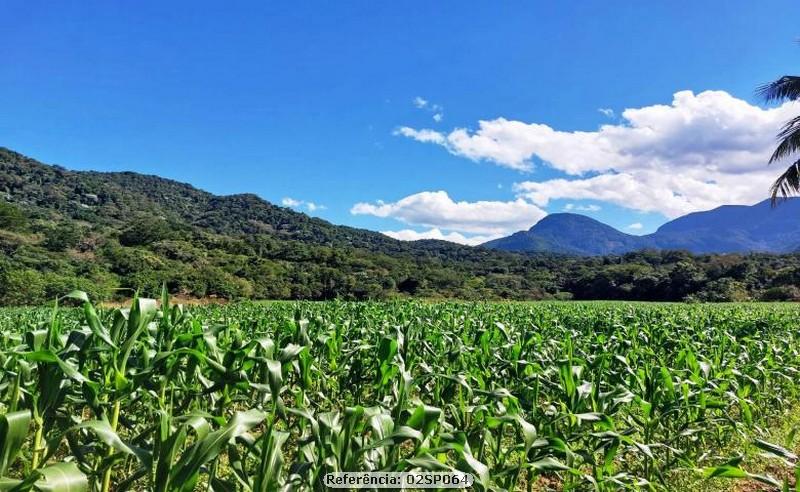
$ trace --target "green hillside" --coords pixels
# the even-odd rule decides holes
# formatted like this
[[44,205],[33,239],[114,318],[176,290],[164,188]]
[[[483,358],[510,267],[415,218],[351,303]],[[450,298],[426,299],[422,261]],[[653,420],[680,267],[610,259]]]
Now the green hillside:
[[524,287],[516,296],[536,297],[523,277],[530,259],[438,241],[402,242],[374,232],[339,226],[267,202],[251,194],[218,196],[169,179],[132,173],[77,172],[43,164],[12,151],[0,148],[0,246],[4,254],[0,267],[5,279],[2,296],[4,303],[40,302],[74,287],[86,289],[102,300],[114,296],[117,288],[132,288],[154,293],[164,281],[172,292],[195,296],[325,299],[339,297],[359,299],[408,294],[431,296],[502,297],[502,277],[510,265],[517,270],[512,288]]
[[714,300],[760,298],[791,299],[797,296],[800,262],[796,255],[696,256],[683,252],[642,252],[616,256],[587,258],[547,255],[527,255],[462,246],[442,241],[401,242],[375,232],[335,225],[267,202],[251,194],[217,196],[176,181],[133,173],[78,172],[47,165],[0,147],[0,304],[40,304],[78,287],[100,300],[129,296],[134,288],[152,296],[164,282],[172,293],[195,297],[275,299],[357,299],[411,296],[474,299],[531,299],[554,298],[676,300],[691,298]]

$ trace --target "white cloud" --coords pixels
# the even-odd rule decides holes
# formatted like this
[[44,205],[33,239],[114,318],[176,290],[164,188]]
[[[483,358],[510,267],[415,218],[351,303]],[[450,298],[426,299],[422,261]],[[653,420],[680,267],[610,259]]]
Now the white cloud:
[[608,202],[639,211],[658,212],[670,218],[676,217],[695,211],[708,210],[724,204],[752,204],[765,198],[769,184],[774,178],[774,169],[754,170],[748,173],[735,174],[711,173],[713,180],[699,172],[671,173],[668,168],[660,170],[634,170],[620,174],[608,173],[585,179],[557,179],[540,182],[528,181],[514,184],[514,191],[540,206],[545,206],[553,199],[589,199]]
[[529,228],[547,214],[542,209],[520,198],[509,202],[493,201],[460,202],[453,201],[445,191],[415,193],[395,202],[357,203],[351,209],[351,213],[357,215],[369,215],[385,218],[393,218],[409,224],[427,227],[438,228],[465,233],[500,236]]
[[628,229],[635,230],[639,230],[643,229],[643,224],[638,222],[637,223],[633,223],[627,226],[626,228]]
[[586,205],[577,205],[573,203],[567,203],[564,208],[565,211],[577,211],[592,212],[596,212],[601,210],[600,206],[594,204]]
[[587,199],[611,202],[621,206],[643,211],[656,211],[672,217],[729,203],[740,204],[754,203],[765,198],[772,180],[783,170],[780,165],[768,167],[767,162],[775,144],[775,136],[781,125],[800,111],[800,104],[790,102],[778,107],[763,109],[722,91],[707,91],[697,94],[690,91],[675,92],[672,104],[627,109],[621,113],[621,123],[604,125],[595,131],[560,131],[543,124],[522,122],[500,118],[480,122],[477,130],[457,128],[446,134],[428,129],[401,128],[397,134],[423,142],[441,145],[451,153],[477,161],[485,161],[520,171],[531,171],[535,159],[569,176],[541,182],[525,181],[514,186],[518,195],[544,207],[553,199]]
[[598,112],[609,118],[614,118],[615,114],[614,110],[609,108],[598,108]]
[[428,129],[418,130],[408,127],[399,127],[392,134],[412,138],[420,142],[442,144],[444,143],[444,137],[437,131]]
[[327,208],[325,205],[318,204],[314,202],[295,199],[290,197],[284,197],[281,202],[283,206],[297,209],[304,208],[310,212],[314,212],[318,210],[323,210]]
[[[456,129],[446,135],[433,129],[422,129],[418,130],[410,127],[400,127],[393,134],[404,136],[425,143],[432,143],[444,146],[451,153],[476,161],[487,160],[502,166],[521,171],[528,171],[533,168],[529,161],[531,154],[531,149],[522,142],[517,142],[513,145],[506,145],[505,140],[513,140],[517,138],[507,134],[515,131],[507,132],[500,128],[504,126],[525,125],[524,123],[514,122],[502,118],[492,121],[483,121],[479,122],[481,129],[478,133],[471,134],[465,129]],[[494,134],[498,132],[505,132],[506,136],[502,138]]]
[[417,95],[412,101],[413,105],[418,109],[425,110],[432,113],[432,119],[438,123],[442,121],[444,117],[443,110],[444,108],[440,104],[432,103],[425,99]]
[[433,228],[429,230],[420,232],[411,229],[407,229],[396,231],[380,231],[384,234],[395,239],[406,241],[410,241],[426,239],[432,239],[443,240],[466,245],[478,245],[502,236],[498,235],[480,235],[466,236],[456,232],[444,233],[439,228]]
[[295,207],[299,207],[303,202],[299,200],[294,199],[290,197],[284,197],[281,202],[283,206],[295,208]]

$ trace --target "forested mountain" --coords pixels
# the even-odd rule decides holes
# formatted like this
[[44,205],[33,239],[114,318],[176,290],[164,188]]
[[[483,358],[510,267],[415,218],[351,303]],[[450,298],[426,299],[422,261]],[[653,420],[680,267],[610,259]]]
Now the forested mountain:
[[[159,177],[128,172],[75,172],[56,166],[48,166],[6,149],[0,148],[0,193],[4,193],[7,200],[33,213],[37,218],[48,218],[56,221],[73,219],[90,224],[126,230],[137,220],[163,222],[177,228],[194,227],[218,234],[267,234],[284,239],[312,242],[319,245],[356,247],[383,251],[400,249],[415,250],[414,246],[394,240],[380,233],[336,225],[269,203],[252,194],[217,196],[186,184]],[[441,247],[458,249],[458,245],[442,242]]]
[[779,253],[796,252],[800,246],[800,199],[791,198],[781,201],[774,208],[768,199],[751,206],[727,205],[708,211],[692,213],[664,224],[652,235],[661,248],[686,249],[699,253],[716,252],[736,252],[755,251]]
[[615,254],[655,247],[653,243],[642,237],[626,234],[587,216],[569,213],[555,213],[543,218],[529,230],[519,232],[507,237],[494,240],[483,245],[489,248],[508,251],[524,251],[547,252],[586,256]]
[[[401,242],[375,232],[337,225],[268,203],[254,195],[217,196],[176,181],[133,173],[78,172],[47,165],[0,147],[0,304],[43,303],[78,287],[100,300],[129,296],[134,289],[153,296],[164,282],[172,293],[195,297],[275,299],[356,299],[413,296],[476,299],[538,299],[555,298],[673,300],[692,299],[800,298],[795,286],[800,280],[800,257],[793,255],[697,256],[684,252],[644,252],[593,258],[546,254],[517,254],[438,241]],[[603,225],[605,247],[624,252],[627,240]],[[572,254],[596,254],[592,240],[573,244]],[[562,230],[579,231],[592,226],[574,215],[570,227]],[[549,231],[547,241],[561,247],[558,224]],[[542,220],[541,229],[560,218]]]
[[484,246],[494,249],[509,251],[545,252],[584,255],[597,255],[620,254],[650,248],[666,250],[687,250],[695,254],[714,253],[743,253],[750,252],[791,253],[800,250],[800,199],[791,198],[783,201],[774,208],[768,199],[752,206],[726,205],[712,210],[687,214],[664,224],[653,234],[639,236],[623,233],[590,217],[566,213],[549,215],[528,230],[488,242]]

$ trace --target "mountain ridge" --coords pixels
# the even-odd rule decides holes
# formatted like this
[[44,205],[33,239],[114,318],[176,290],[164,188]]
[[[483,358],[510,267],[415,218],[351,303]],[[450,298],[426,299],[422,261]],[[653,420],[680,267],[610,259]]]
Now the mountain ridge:
[[[537,253],[520,254],[433,240],[403,242],[377,232],[336,225],[270,203],[248,193],[221,197],[174,180],[128,172],[75,171],[45,164],[0,147],[0,305],[45,305],[73,290],[83,290],[95,301],[127,298],[133,291],[145,296],[158,296],[163,287],[182,298],[348,300],[407,298],[485,300],[591,299],[732,301],[745,299],[784,300],[800,299],[800,255],[694,255],[686,251],[644,251],[599,257],[590,256],[599,245],[620,252],[632,246],[627,235],[581,216],[554,214],[539,225],[539,230],[549,233],[532,238],[541,249],[569,251],[569,254]],[[583,236],[580,241],[565,239],[563,232]],[[603,241],[586,230],[597,230]],[[777,228],[779,221],[761,227]]]
[[773,207],[768,199],[752,205],[723,205],[707,211],[693,212],[665,223],[653,233],[639,236],[625,233],[588,216],[570,213],[550,214],[526,231],[520,231],[509,236],[484,243],[483,247],[508,251],[574,254],[589,256],[626,253],[646,249],[671,250],[686,250],[696,254],[761,252],[766,253],[791,253],[800,249],[800,199],[790,198],[783,201],[777,207]]
[[[156,175],[131,172],[72,171],[63,167],[44,164],[7,148],[0,147],[0,193],[4,193],[6,200],[54,217],[71,213],[86,214],[106,225],[119,226],[129,221],[131,214],[154,214],[170,220],[177,220],[208,229],[216,233],[255,234],[269,232],[288,239],[359,248],[418,252],[412,244],[391,238],[378,232],[335,224],[269,202],[252,193],[217,195],[182,182]],[[443,248],[462,249],[470,247],[444,241],[428,240],[419,244],[436,244]],[[34,179],[21,179],[26,176],[32,175]]]
[[43,163],[6,148],[0,149],[0,304],[39,303],[78,288],[101,300],[115,297],[121,289],[157,295],[164,283],[172,293],[195,297],[278,299],[364,299],[404,295],[479,298],[548,296],[539,282],[524,278],[536,260],[516,254],[436,240],[409,242],[396,240],[378,232],[338,225],[272,204],[251,193],[219,196],[175,180],[131,172],[76,171]]

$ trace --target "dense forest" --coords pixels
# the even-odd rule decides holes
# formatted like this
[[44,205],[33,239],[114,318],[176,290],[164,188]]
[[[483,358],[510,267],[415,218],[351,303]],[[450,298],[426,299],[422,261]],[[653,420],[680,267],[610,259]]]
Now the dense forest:
[[406,297],[481,299],[598,299],[727,301],[731,300],[800,300],[800,255],[695,255],[681,251],[640,251],[619,256],[577,257],[537,254],[515,254],[436,241],[400,242],[378,233],[336,225],[268,203],[254,195],[217,196],[172,180],[132,173],[77,172],[43,164],[0,147],[0,305],[41,304],[76,288],[87,291],[96,301],[129,297],[134,289],[152,296],[165,283],[172,293],[195,297],[274,299],[364,299]]

